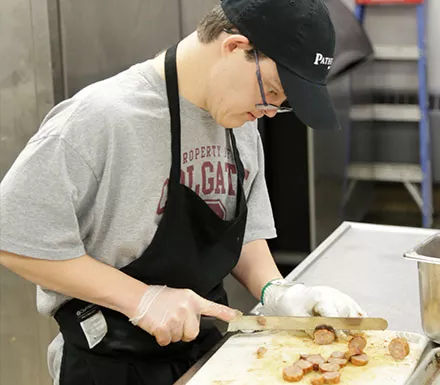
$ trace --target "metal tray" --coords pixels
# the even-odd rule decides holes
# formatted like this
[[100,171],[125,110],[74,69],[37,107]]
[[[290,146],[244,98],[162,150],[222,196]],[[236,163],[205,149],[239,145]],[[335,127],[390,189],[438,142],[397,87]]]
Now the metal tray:
[[[402,258],[403,253],[418,243],[437,232],[438,230],[344,222],[299,265],[285,278],[290,280],[304,283],[308,285],[326,285],[334,287],[354,297],[371,316],[381,316],[388,320],[390,330],[403,330],[416,333],[423,334],[419,315],[420,301],[418,293],[417,270],[417,264]],[[209,359],[226,341],[230,336],[226,335],[224,339],[188,371],[175,385],[185,385]],[[259,305],[252,312],[258,312]],[[423,385],[415,382],[409,385]]]
[[428,352],[428,353],[419,365],[407,383],[407,385],[440,385],[440,348],[435,348]]

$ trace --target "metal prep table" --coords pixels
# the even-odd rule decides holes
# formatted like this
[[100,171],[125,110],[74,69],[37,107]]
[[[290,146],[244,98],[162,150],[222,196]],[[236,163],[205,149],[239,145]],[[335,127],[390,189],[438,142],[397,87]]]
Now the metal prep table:
[[[353,297],[370,316],[382,317],[388,320],[390,330],[398,330],[414,332],[423,334],[420,315],[420,308],[417,263],[403,259],[403,253],[439,230],[416,228],[344,222],[299,265],[286,277],[288,280],[301,282],[307,285],[327,285],[343,291]],[[222,341],[188,371],[175,385],[185,385],[190,379],[224,342]],[[434,348],[435,344],[430,344],[427,350]]]

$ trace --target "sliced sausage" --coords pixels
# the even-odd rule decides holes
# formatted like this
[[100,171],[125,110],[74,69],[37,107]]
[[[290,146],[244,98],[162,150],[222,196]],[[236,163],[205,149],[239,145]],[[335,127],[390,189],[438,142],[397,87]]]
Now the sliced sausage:
[[328,372],[323,374],[324,380],[324,384],[336,384],[340,383],[341,373],[339,372]]
[[358,355],[353,355],[350,360],[351,363],[356,366],[363,366],[367,365],[369,361],[369,357],[365,354],[362,354]]
[[351,354],[362,354],[367,344],[365,337],[361,336],[355,336],[349,341],[348,345],[348,349]]
[[324,380],[324,376],[321,375],[321,376],[313,378],[310,381],[311,385],[323,385],[325,384]]
[[257,358],[262,358],[265,354],[267,352],[267,348],[265,347],[260,347],[259,349],[258,347],[257,353],[256,351]]
[[313,371],[313,364],[307,360],[301,359],[294,363],[294,366],[296,366],[300,367],[303,371],[304,374],[306,374]]
[[388,349],[392,357],[396,360],[401,360],[405,358],[410,352],[410,348],[408,342],[405,338],[393,338],[395,339],[391,340],[388,346]]
[[334,342],[336,338],[336,334],[334,328],[328,325],[320,325],[315,328],[315,329],[313,334],[315,343],[321,345],[326,345],[330,344]]
[[331,357],[326,361],[329,363],[338,365],[341,368],[346,366],[348,362],[348,360],[344,358],[337,358]]
[[283,370],[283,379],[288,382],[300,382],[303,377],[303,371],[300,367],[293,365],[291,366],[285,367]]
[[325,359],[320,355],[319,354],[317,355],[310,355],[305,359],[308,361],[312,363],[313,365],[313,370],[318,371],[319,369],[319,365],[323,363],[325,363]]
[[331,358],[339,358],[344,359],[345,357],[345,352],[340,351],[336,351],[331,354]]
[[319,365],[319,368],[320,372],[324,373],[327,372],[337,372],[340,368],[340,366],[336,364],[328,363],[323,363]]

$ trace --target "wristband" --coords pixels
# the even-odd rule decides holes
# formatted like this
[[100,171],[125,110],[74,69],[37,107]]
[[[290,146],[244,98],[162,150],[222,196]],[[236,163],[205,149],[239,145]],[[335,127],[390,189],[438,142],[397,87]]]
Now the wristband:
[[274,284],[282,284],[286,283],[285,279],[278,279],[280,278],[271,280],[267,283],[265,285],[262,290],[261,295],[260,301],[264,306],[264,295],[268,287],[269,287]]

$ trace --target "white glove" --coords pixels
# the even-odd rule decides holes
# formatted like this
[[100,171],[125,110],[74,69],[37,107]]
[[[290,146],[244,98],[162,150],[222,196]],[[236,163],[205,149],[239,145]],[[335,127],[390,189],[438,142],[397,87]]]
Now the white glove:
[[262,295],[262,300],[263,306],[260,312],[265,315],[290,316],[312,316],[335,317],[362,317],[367,315],[352,298],[345,294],[333,288],[326,286],[316,286],[308,287],[302,284],[289,283],[285,280],[275,280],[267,285]]
[[215,317],[229,322],[241,312],[230,308],[207,300],[201,297],[194,292],[188,289],[175,289],[164,286],[149,285],[147,288],[137,308],[137,313],[134,317],[130,318],[130,322],[140,327],[155,337],[159,345],[163,346],[167,345],[171,342],[183,341],[187,342],[195,339],[199,333],[200,323],[200,316],[205,315]]

